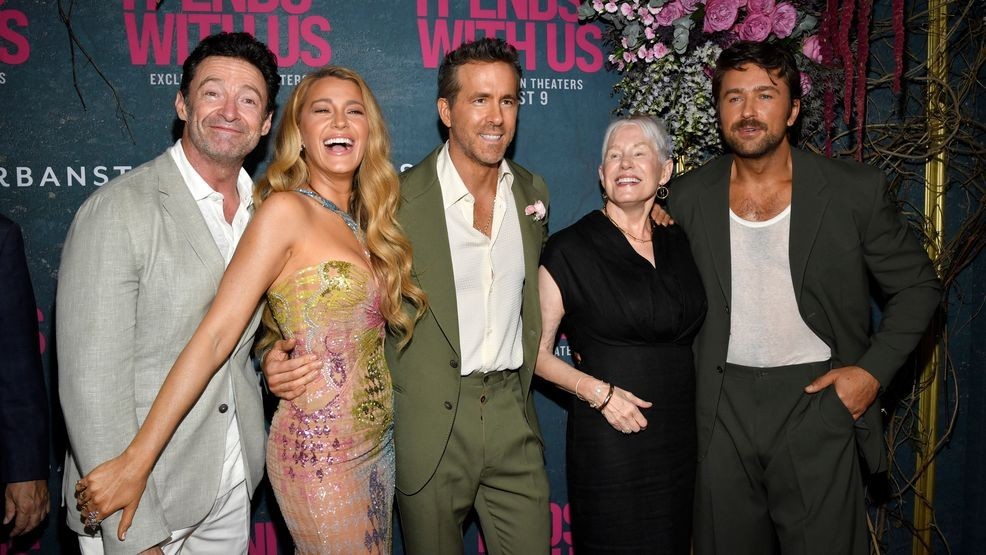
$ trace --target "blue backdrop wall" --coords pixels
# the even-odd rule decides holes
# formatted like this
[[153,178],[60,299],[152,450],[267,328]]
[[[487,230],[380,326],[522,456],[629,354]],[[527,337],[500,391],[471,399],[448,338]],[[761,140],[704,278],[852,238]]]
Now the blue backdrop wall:
[[[464,41],[493,34],[518,46],[524,70],[522,106],[516,139],[508,155],[546,178],[552,195],[550,227],[555,232],[599,205],[597,177],[599,142],[614,105],[610,90],[617,76],[605,71],[601,29],[577,22],[578,0],[418,0],[347,2],[336,0],[126,0],[110,2],[74,2],[70,0],[0,0],[0,212],[21,224],[37,298],[42,350],[51,392],[57,379],[52,316],[61,248],[73,214],[86,197],[110,179],[156,156],[173,142],[180,130],[173,104],[184,58],[203,36],[222,30],[247,30],[268,43],[279,58],[282,102],[305,73],[329,63],[351,66],[366,78],[382,105],[393,138],[393,163],[399,168],[416,163],[443,139],[435,107],[437,64],[448,49]],[[564,397],[541,384],[537,401],[547,442],[547,464],[552,489],[553,553],[570,553],[564,466]],[[0,544],[0,555],[21,550],[71,554],[76,546],[58,507],[65,438],[57,397],[53,396],[52,464],[51,483],[54,510],[43,530],[17,545]],[[266,485],[256,509],[251,554],[290,553],[290,545]],[[247,165],[253,176],[260,176],[272,151],[272,140],[262,143]],[[473,525],[466,539],[470,554],[484,552]],[[403,552],[398,539],[394,552]]]

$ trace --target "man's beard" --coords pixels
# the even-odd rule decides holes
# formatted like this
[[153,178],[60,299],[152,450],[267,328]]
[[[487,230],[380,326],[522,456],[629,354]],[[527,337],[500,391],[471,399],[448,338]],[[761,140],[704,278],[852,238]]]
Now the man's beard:
[[[786,133],[778,134],[773,134],[769,132],[767,125],[753,118],[746,118],[732,125],[729,133],[723,133],[723,139],[736,156],[753,159],[761,158],[777,149],[780,144],[784,141]],[[759,139],[752,141],[745,141],[734,138],[739,129],[753,127],[766,132]]]

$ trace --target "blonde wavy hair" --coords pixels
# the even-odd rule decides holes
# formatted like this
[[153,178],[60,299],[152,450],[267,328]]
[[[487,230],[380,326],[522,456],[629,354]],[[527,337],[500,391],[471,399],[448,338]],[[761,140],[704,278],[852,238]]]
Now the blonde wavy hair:
[[[355,71],[339,66],[326,66],[305,76],[288,99],[275,142],[275,155],[264,176],[255,184],[253,196],[256,208],[273,192],[297,190],[309,182],[309,170],[301,150],[302,140],[299,123],[308,91],[319,80],[330,77],[350,81],[357,85],[361,92],[368,123],[368,138],[364,156],[354,178],[349,212],[363,231],[372,269],[382,286],[380,310],[387,323],[389,331],[399,338],[399,345],[402,349],[411,339],[415,322],[424,314],[427,303],[426,293],[411,280],[412,249],[396,218],[400,197],[398,176],[390,161],[390,138],[377,101],[366,83]],[[260,353],[282,337],[268,305],[264,308],[263,321],[264,332],[256,348]],[[414,308],[413,312],[403,308],[405,299]]]

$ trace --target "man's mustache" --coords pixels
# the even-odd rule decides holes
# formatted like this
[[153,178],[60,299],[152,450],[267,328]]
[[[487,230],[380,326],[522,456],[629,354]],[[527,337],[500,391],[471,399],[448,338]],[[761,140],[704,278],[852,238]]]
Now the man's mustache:
[[731,130],[736,131],[747,128],[753,128],[762,130],[766,131],[768,129],[766,124],[754,118],[748,118],[739,121],[731,126]]

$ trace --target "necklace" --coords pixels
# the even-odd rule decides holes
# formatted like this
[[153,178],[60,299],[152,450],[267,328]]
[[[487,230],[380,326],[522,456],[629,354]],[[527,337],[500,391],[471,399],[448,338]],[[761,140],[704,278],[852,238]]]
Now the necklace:
[[476,226],[475,223],[473,227],[488,237],[491,235],[491,231],[494,215],[495,209],[496,191],[494,191],[493,197],[491,201],[491,205],[489,217],[485,225],[481,226]]
[[351,215],[337,207],[333,202],[323,197],[312,189],[299,188],[294,191],[313,199],[320,203],[325,208],[338,215],[357,237],[362,243],[362,231]]
[[[620,231],[629,238],[639,243],[647,243],[652,241],[652,238],[642,239],[635,236],[626,230],[624,229],[611,218],[607,211],[606,206],[604,206],[603,213],[610,222]],[[653,221],[651,221],[651,229],[653,229]]]

